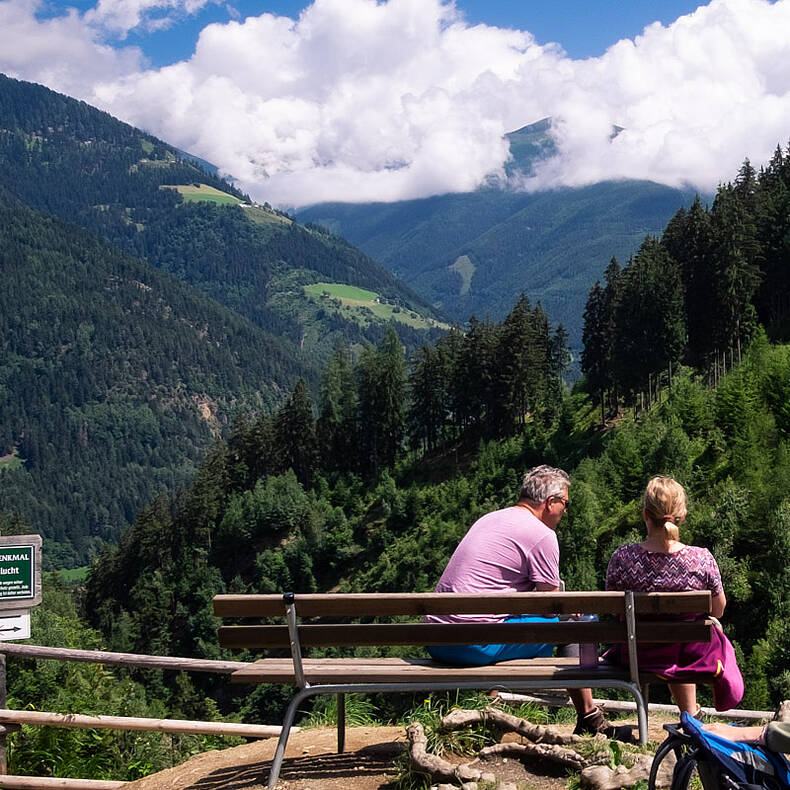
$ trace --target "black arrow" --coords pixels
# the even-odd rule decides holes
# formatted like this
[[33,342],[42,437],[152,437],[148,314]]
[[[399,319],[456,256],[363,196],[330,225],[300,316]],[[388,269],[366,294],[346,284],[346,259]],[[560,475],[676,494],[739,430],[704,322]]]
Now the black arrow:
[[12,631],[16,631],[23,630],[19,627],[15,626],[12,628],[0,628],[0,632]]

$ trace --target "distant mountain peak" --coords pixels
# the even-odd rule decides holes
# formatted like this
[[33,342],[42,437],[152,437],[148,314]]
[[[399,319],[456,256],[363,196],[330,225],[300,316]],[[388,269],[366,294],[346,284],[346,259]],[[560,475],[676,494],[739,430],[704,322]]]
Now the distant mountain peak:
[[505,135],[509,142],[511,158],[506,164],[506,172],[508,176],[518,173],[529,175],[533,170],[535,163],[551,157],[556,153],[556,145],[549,133],[552,123],[551,117],[547,117],[509,133]]
[[519,137],[528,134],[543,134],[547,133],[551,126],[552,121],[551,117],[548,116],[540,120],[522,127],[506,134],[506,137],[511,138]]

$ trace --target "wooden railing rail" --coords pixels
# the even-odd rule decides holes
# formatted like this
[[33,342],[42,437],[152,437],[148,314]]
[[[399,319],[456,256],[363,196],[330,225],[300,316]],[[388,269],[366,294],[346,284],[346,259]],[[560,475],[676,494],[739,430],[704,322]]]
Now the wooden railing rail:
[[202,659],[57,648],[13,643],[0,643],[0,787],[13,790],[120,790],[127,782],[8,775],[6,761],[6,734],[21,725],[74,727],[103,729],[138,730],[200,734],[253,738],[278,737],[281,726],[256,725],[236,723],[154,719],[108,716],[91,716],[79,714],[62,714],[39,711],[22,711],[6,709],[6,656],[15,656],[19,658],[94,663],[175,671],[204,672],[227,674],[249,666],[249,662],[233,661],[217,661]]
[[70,779],[50,777],[38,777],[5,775],[0,778],[0,787],[10,790],[119,790],[130,783],[123,781],[94,780],[78,779]]
[[91,651],[9,643],[0,643],[0,654],[25,658],[49,659],[61,661],[70,661],[144,667],[164,670],[204,672],[229,674],[248,665],[248,662],[232,661],[215,661],[203,659],[132,654],[101,651]]
[[187,734],[201,734],[260,739],[278,737],[281,730],[281,726],[262,725],[228,722],[214,722],[183,720],[77,714],[67,714],[39,711],[0,709],[0,722],[7,723],[74,728],[117,729],[121,730],[152,731]]

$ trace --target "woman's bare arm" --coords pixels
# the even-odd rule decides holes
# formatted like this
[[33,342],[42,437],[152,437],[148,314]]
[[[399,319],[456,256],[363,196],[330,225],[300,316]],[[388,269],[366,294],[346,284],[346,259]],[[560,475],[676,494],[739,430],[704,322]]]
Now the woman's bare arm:
[[712,596],[711,613],[713,616],[718,618],[722,616],[726,607],[726,597],[723,590],[718,595]]

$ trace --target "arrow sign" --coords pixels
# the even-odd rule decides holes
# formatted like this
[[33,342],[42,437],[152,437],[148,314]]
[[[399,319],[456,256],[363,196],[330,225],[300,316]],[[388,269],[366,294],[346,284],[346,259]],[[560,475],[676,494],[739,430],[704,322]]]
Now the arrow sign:
[[17,640],[30,638],[30,610],[17,610],[0,612],[0,640]]

